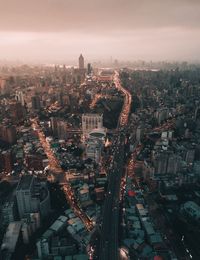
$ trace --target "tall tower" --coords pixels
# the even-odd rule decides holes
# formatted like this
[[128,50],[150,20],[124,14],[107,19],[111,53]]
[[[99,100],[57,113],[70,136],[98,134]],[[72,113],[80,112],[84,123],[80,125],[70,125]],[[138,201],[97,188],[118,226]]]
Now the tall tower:
[[82,54],[79,56],[79,69],[82,70],[84,69],[84,58]]

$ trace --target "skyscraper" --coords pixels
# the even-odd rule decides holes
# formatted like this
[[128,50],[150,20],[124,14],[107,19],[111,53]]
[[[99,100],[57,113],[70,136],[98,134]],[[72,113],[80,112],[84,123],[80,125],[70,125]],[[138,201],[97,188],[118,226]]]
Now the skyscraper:
[[15,95],[15,99],[20,103],[21,103],[22,106],[26,105],[25,104],[24,95],[22,91],[16,91]]
[[90,75],[92,71],[92,68],[90,63],[88,63],[87,68],[87,74]]
[[79,56],[79,69],[82,70],[84,69],[84,58],[82,54]]
[[32,104],[32,109],[36,110],[40,110],[41,106],[40,101],[40,96],[36,95],[37,96],[32,96],[31,100]]
[[10,150],[6,150],[8,151],[3,151],[0,155],[0,163],[2,164],[1,166],[4,170],[7,173],[11,173],[12,169],[12,164],[13,166],[12,159],[12,155]]
[[45,183],[41,183],[37,182],[34,176],[30,175],[24,175],[20,180],[17,187],[16,192],[18,210],[20,218],[22,218],[27,214],[40,212],[42,218],[48,215],[50,208],[50,201],[49,192],[45,185]]

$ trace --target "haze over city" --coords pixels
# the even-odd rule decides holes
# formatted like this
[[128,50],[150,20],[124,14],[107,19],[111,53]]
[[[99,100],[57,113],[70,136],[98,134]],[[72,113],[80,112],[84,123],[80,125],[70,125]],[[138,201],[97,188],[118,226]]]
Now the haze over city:
[[200,0],[25,0],[0,0],[0,260],[200,260],[200,47]]
[[199,61],[200,49],[200,1],[196,0],[171,0],[167,1],[151,0],[88,0],[84,1],[70,0],[51,0],[39,1],[9,0],[0,2],[0,59],[15,60],[26,62],[36,61],[41,62],[63,62],[67,60],[74,60],[81,51],[91,60],[115,58],[122,60],[176,60]]

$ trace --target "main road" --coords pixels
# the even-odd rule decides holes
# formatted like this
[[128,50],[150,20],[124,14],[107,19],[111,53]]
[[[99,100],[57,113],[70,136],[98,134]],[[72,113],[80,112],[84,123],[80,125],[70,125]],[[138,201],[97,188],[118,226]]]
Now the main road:
[[39,123],[37,118],[32,118],[31,121],[33,130],[37,132],[40,142],[46,154],[49,161],[50,170],[53,172],[55,177],[57,176],[59,180],[64,176],[65,180],[65,184],[62,185],[62,187],[66,197],[66,199],[74,212],[83,222],[87,230],[90,231],[94,228],[93,223],[83,210],[80,207],[73,190],[69,182],[67,181],[66,180],[65,173],[61,167],[59,162],[56,156],[51,148],[50,144],[45,136]]
[[100,260],[119,260],[118,237],[119,213],[119,208],[120,192],[121,182],[124,170],[124,154],[125,132],[125,128],[128,122],[129,115],[131,107],[132,98],[130,93],[125,89],[121,85],[119,77],[119,74],[116,70],[113,79],[113,80],[117,89],[124,94],[124,104],[119,118],[118,125],[118,134],[115,139],[113,143],[114,150],[113,163],[113,167],[110,172],[108,179],[108,187],[105,202],[104,201],[103,217],[101,234],[99,256]]

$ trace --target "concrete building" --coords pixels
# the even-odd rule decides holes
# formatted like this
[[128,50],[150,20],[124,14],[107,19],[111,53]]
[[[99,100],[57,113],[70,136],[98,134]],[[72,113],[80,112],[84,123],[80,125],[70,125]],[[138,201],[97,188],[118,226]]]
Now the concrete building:
[[87,66],[87,73],[89,76],[92,72],[92,67],[90,63],[88,63]]
[[23,107],[25,104],[24,95],[22,91],[16,91],[15,95],[15,99],[19,102],[20,102]]
[[30,213],[32,214],[27,214],[25,218],[22,219],[22,228],[21,228],[23,240],[24,243],[27,244],[29,243],[31,237],[36,230],[39,229],[40,225],[40,214],[38,213]]
[[179,171],[180,167],[180,162],[181,158],[177,155],[173,154],[169,154],[168,158],[167,171],[165,171],[169,174],[175,174]]
[[62,229],[66,227],[67,223],[67,217],[65,216],[60,216],[49,228],[42,236],[37,242],[36,244],[37,248],[37,254],[40,260],[41,259],[42,259],[48,256],[49,256],[51,250],[50,249],[50,242],[53,237],[56,233],[56,236]]
[[195,156],[195,149],[187,149],[185,156],[185,160],[187,164],[193,164]]
[[155,164],[155,173],[161,174],[165,174],[167,169],[168,154],[165,152],[163,151],[157,155],[155,159],[154,166]]
[[22,177],[19,182],[16,190],[16,194],[18,210],[20,218],[23,218],[26,214],[39,212],[40,213],[42,218],[46,217],[48,214],[50,210],[50,197],[48,189],[46,187],[45,183],[40,183],[36,181],[35,177],[30,175],[25,175],[27,176],[22,176]]
[[90,198],[89,190],[89,186],[86,184],[84,184],[79,190],[79,198],[81,202],[83,202],[89,200]]
[[12,119],[13,122],[16,123],[23,122],[26,112],[25,109],[20,102],[14,101],[16,102],[13,102],[9,105],[10,115]]
[[37,110],[38,110],[42,107],[41,106],[40,96],[36,95],[37,96],[33,96],[31,99],[32,109]]
[[84,70],[84,58],[82,54],[79,56],[79,70]]
[[144,135],[144,127],[141,125],[139,125],[136,130],[136,141],[140,142]]
[[14,201],[9,201],[5,203],[2,208],[2,214],[3,222],[2,224],[6,226],[10,223],[14,221],[16,218],[16,205]]
[[16,129],[13,125],[9,125],[1,124],[0,127],[0,139],[5,142],[10,144],[14,144],[16,141]]
[[0,158],[1,168],[7,173],[11,173],[12,171],[12,165],[13,167],[12,159],[12,155],[10,150],[6,150],[8,151],[4,151],[0,154]]
[[190,201],[188,201],[182,205],[181,210],[185,216],[192,220],[200,221],[200,206],[195,203],[196,202]]
[[52,117],[50,118],[51,124],[51,130],[52,128],[53,135],[57,135],[58,133],[57,126],[58,128],[58,118],[54,117]]
[[162,124],[160,123],[162,122],[166,119],[168,118],[169,114],[169,112],[167,108],[161,108],[157,110],[155,114],[155,116],[158,122],[158,124]]
[[88,141],[87,139],[86,150],[86,158],[90,158],[92,159],[98,163],[100,162],[101,156],[102,146],[101,142],[100,142],[97,140],[93,140],[89,139]]
[[51,247],[51,254],[56,256],[57,255],[64,256],[74,254],[76,252],[76,248],[75,244],[73,244],[69,243],[68,239],[64,238],[60,238],[57,236],[52,238]]
[[82,117],[82,127],[83,135],[88,135],[91,131],[95,129],[100,128],[102,129],[103,127],[103,115],[97,114],[83,114]]
[[10,88],[6,78],[0,78],[0,93],[1,95],[5,95],[10,93]]
[[8,227],[4,236],[1,246],[1,251],[2,259],[10,260],[12,259],[16,259],[14,256],[15,252],[17,249],[17,245],[18,243],[21,239],[21,225],[22,225],[20,221],[15,221],[17,222],[11,222]]
[[59,139],[66,139],[67,137],[67,132],[69,127],[68,126],[66,122],[65,121],[59,120],[57,123],[57,135]]
[[180,167],[181,157],[177,155],[170,151],[162,150],[155,156],[154,164],[155,170],[155,174],[162,174],[160,175],[169,174],[175,174],[179,171]]
[[40,239],[36,244],[37,250],[37,252],[39,259],[42,259],[48,256],[50,252],[49,248],[49,244],[47,239],[45,238]]
[[87,136],[88,137],[86,140],[86,157],[92,159],[98,163],[100,162],[101,158],[102,149],[105,144],[105,140],[106,134],[105,129],[101,128],[96,128],[90,132],[89,133]]

